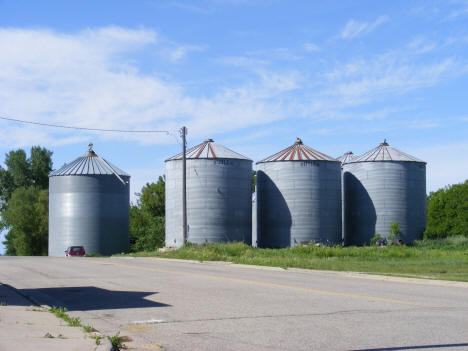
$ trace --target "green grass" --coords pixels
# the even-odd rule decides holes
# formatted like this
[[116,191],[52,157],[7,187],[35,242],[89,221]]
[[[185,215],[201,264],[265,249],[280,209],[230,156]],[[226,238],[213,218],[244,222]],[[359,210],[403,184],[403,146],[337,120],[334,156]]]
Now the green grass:
[[[48,310],[52,313],[57,317],[65,321],[69,326],[76,327],[80,327],[87,333],[91,333],[96,331],[92,326],[88,325],[83,325],[79,318],[70,317],[67,313],[67,309],[64,307],[59,307],[53,306]],[[127,348],[124,342],[130,340],[125,336],[120,336],[118,332],[115,336],[107,336],[107,337],[112,344],[115,350],[119,350]],[[106,336],[99,335],[90,335],[90,337],[95,339],[96,345],[100,345],[102,339]],[[45,338],[53,338],[52,334],[46,333]],[[58,338],[63,338],[63,336],[59,335]]]
[[113,336],[109,336],[107,337],[108,339],[111,343],[113,347],[119,350],[127,348],[124,342],[127,341],[127,337],[122,336],[121,337],[119,333],[118,333]]
[[350,271],[378,274],[461,281],[468,281],[468,237],[457,236],[440,239],[417,241],[412,246],[396,245],[381,247],[370,246],[364,247],[343,247],[339,246],[331,247],[301,246],[292,248],[276,249],[267,249],[253,248],[241,243],[193,245],[189,244],[178,250],[163,252],[141,252],[129,254],[130,256],[145,257],[158,257],[196,260],[201,261],[228,261],[234,263],[281,267],[286,268],[290,267],[323,270]]
[[49,310],[59,318],[63,319],[69,326],[76,327],[83,327],[79,318],[70,317],[67,313],[67,309],[63,307],[58,307],[54,306]]

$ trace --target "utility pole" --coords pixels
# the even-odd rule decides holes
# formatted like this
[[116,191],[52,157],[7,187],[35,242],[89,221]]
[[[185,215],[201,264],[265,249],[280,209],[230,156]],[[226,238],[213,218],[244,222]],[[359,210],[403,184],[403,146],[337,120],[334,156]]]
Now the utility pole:
[[184,125],[181,129],[182,145],[182,156],[183,164],[182,187],[182,206],[183,226],[183,244],[187,243],[187,214],[186,191],[186,139],[187,129]]

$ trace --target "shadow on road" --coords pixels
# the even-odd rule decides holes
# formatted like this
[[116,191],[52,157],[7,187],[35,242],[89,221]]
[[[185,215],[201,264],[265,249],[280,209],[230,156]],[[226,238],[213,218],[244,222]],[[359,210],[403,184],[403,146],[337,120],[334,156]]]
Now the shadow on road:
[[118,291],[108,290],[92,286],[80,286],[78,287],[62,287],[50,288],[28,289],[20,289],[19,291],[24,295],[32,297],[40,303],[55,306],[65,307],[70,311],[84,311],[95,310],[118,309],[140,308],[163,307],[171,306],[144,298],[156,294],[158,292]]
[[418,350],[431,349],[435,349],[439,348],[440,349],[445,348],[468,347],[468,343],[460,343],[458,344],[449,344],[429,345],[411,346],[391,347],[381,348],[363,349],[359,349],[349,350],[352,351],[389,351]]

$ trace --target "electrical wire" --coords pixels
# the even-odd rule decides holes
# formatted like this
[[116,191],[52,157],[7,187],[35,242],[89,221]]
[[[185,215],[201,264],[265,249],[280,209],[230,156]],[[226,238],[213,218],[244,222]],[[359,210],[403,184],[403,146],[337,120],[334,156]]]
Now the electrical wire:
[[44,123],[31,121],[22,120],[10,118],[0,116],[0,119],[19,123],[36,125],[49,127],[69,129],[104,132],[108,132],[131,133],[165,133],[166,135],[170,135],[175,136],[168,131],[164,130],[133,130],[111,129],[91,128],[83,127],[69,126],[53,124]]

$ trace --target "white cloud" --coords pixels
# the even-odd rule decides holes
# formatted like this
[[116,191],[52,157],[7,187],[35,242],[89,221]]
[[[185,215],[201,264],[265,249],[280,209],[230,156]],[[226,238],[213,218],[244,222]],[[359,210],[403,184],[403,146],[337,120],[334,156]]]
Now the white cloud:
[[174,47],[166,49],[165,53],[171,62],[177,62],[184,58],[191,52],[200,52],[205,50],[205,46],[193,45],[174,45]]
[[[305,71],[295,68],[289,70],[283,62],[280,68],[275,67],[272,53],[276,53],[278,62],[294,53],[287,49],[257,51],[247,56],[223,57],[217,62],[249,68],[248,76],[241,76],[237,85],[221,84],[215,91],[196,95],[191,94],[185,83],[176,81],[168,76],[161,78],[160,73],[141,73],[132,54],[136,51],[169,51],[181,45],[166,40],[152,30],[108,27],[99,29],[90,29],[73,34],[62,34],[46,30],[0,29],[0,112],[3,116],[50,123],[96,128],[141,130],[146,129],[171,130],[175,135],[180,125],[187,125],[193,138],[257,126],[292,117],[305,117],[316,120],[350,118],[348,107],[362,106],[388,97],[435,85],[441,81],[467,72],[460,68],[467,64],[450,57],[434,58],[421,62],[417,52],[423,44],[413,42],[414,50],[408,50],[408,45],[398,51],[342,62],[331,63],[330,68],[316,72]],[[51,146],[93,140],[115,140],[136,141],[143,144],[173,143],[175,137],[156,134],[102,134],[20,126],[0,121],[0,138],[6,148],[39,144]],[[388,112],[370,111],[360,119],[383,119]],[[180,59],[188,52],[183,50],[173,58]]]
[[397,51],[375,56],[370,58],[354,60],[343,64],[324,74],[329,86],[322,94],[329,96],[335,96],[342,106],[354,106],[373,101],[378,97],[403,94],[418,89],[434,86],[440,81],[449,77],[464,74],[460,69],[461,65],[453,58],[449,57],[423,63],[413,62],[413,56]]
[[412,52],[419,54],[423,54],[434,50],[437,46],[437,44],[431,41],[427,41],[422,37],[417,37],[406,46],[410,49],[414,51]]
[[218,61],[223,64],[239,67],[254,68],[268,64],[269,63],[265,60],[259,59],[246,56],[227,56],[219,59]]
[[359,22],[352,19],[348,21],[345,27],[341,33],[341,39],[351,39],[361,35],[367,34],[371,32],[381,25],[389,20],[388,16],[383,15],[378,17],[375,21],[371,23],[367,22]]
[[320,48],[316,45],[312,43],[304,43],[302,46],[305,51],[310,52],[315,52],[320,51]]
[[459,5],[454,9],[446,16],[444,20],[446,21],[450,21],[460,19],[458,18],[468,16],[468,1],[464,0],[460,0],[462,1],[454,1],[453,3],[457,5]]
[[[0,29],[0,98],[1,114],[15,118],[44,122],[93,128],[120,129],[154,129],[177,130],[182,123],[190,127],[192,137],[222,131],[228,131],[269,122],[284,117],[280,101],[273,101],[280,93],[298,88],[299,76],[293,73],[277,74],[258,73],[241,86],[222,88],[215,93],[194,97],[184,87],[183,83],[140,72],[131,55],[134,51],[149,49],[157,51],[172,50],[176,45],[160,39],[156,32],[144,29],[135,30],[116,27],[89,29],[73,34],[62,34],[47,30]],[[56,130],[20,127],[14,124],[0,130],[0,138],[6,147],[19,145],[73,143],[94,133],[77,133],[72,134]],[[141,143],[162,143],[173,142],[172,136],[137,135],[93,134],[100,139],[136,140]],[[178,61],[190,50],[199,50],[194,46],[187,46],[176,50],[172,55],[173,60]],[[161,47],[161,42],[168,47]]]

